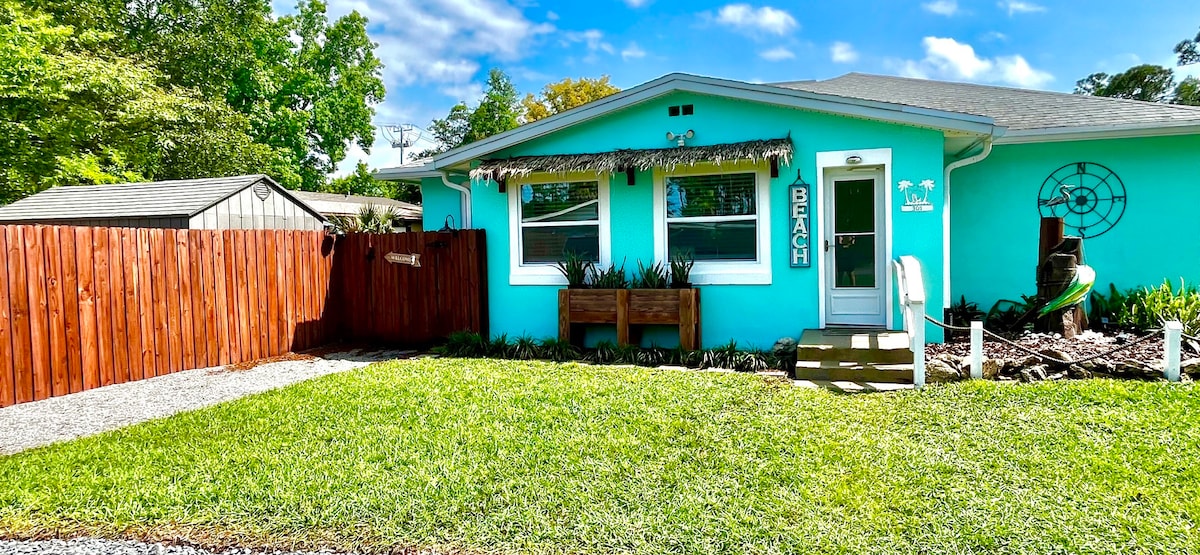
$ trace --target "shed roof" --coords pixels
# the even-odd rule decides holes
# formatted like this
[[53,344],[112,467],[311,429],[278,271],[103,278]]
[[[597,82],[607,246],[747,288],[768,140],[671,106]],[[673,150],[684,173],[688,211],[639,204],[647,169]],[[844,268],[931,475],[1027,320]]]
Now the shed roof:
[[392,208],[400,219],[418,221],[422,218],[422,206],[384,197],[300,191],[293,193],[304,200],[313,208],[326,215],[356,215],[363,206],[369,205]]
[[1076,128],[1117,127],[1125,125],[1167,125],[1185,123],[1200,124],[1200,107],[1156,103],[1133,100],[994,86],[856,73],[821,81],[802,81],[775,83],[778,87],[856,99],[893,102],[910,106],[991,117],[1000,126],[1006,127],[1010,136],[1022,131],[1056,129],[1065,131]]
[[241,176],[119,184],[54,187],[0,208],[0,221],[45,221],[87,219],[181,217],[191,217],[238,192],[262,181],[323,220],[320,213],[263,174]]

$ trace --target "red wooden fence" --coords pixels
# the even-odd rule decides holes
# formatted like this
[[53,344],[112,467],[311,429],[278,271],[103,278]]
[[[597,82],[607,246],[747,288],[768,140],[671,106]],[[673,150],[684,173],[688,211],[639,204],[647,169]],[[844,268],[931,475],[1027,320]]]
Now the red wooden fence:
[[[335,239],[320,232],[273,230],[190,230],[40,226],[0,226],[0,407],[190,369],[238,363],[319,346],[337,340],[411,344],[427,343],[461,328],[486,332],[486,295],[483,231],[379,236],[353,235]],[[382,257],[389,252],[421,253],[422,268],[386,263]]]

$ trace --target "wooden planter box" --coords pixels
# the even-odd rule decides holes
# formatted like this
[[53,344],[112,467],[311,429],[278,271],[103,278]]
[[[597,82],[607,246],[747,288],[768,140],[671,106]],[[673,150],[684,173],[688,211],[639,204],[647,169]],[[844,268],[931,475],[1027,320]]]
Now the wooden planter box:
[[679,328],[680,344],[684,349],[694,350],[700,347],[700,297],[698,289],[560,289],[559,294],[559,339],[578,342],[582,340],[582,324],[612,324],[616,326],[618,343],[622,345],[630,344],[631,325],[673,325]]

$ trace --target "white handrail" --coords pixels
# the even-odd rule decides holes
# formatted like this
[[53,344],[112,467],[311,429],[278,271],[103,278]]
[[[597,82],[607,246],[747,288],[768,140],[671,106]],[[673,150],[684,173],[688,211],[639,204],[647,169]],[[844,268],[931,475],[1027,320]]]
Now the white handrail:
[[904,329],[909,339],[909,347],[914,356],[913,369],[913,386],[919,389],[925,384],[925,314],[926,293],[920,261],[911,255],[904,255],[891,262],[895,272],[899,295],[899,301],[902,312]]

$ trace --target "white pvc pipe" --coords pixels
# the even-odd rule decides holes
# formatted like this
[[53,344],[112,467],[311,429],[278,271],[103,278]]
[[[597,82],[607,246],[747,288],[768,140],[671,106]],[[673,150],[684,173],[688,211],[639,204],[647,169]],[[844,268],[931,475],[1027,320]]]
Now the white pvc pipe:
[[441,180],[445,186],[460,193],[460,206],[462,222],[461,229],[472,229],[471,204],[471,190],[466,186],[454,183],[449,180],[448,172],[443,171],[441,174]]
[[1165,324],[1164,329],[1165,340],[1164,369],[1165,378],[1171,382],[1176,382],[1180,381],[1181,338],[1183,329],[1182,323],[1176,321],[1170,321]]
[[989,136],[983,140],[983,148],[980,153],[951,163],[944,168],[943,189],[944,204],[943,209],[943,260],[942,307],[949,307],[951,303],[951,272],[950,232],[951,220],[950,214],[951,204],[950,188],[951,184],[951,173],[957,169],[980,162],[989,156],[992,151],[993,138]]
[[983,322],[979,321],[972,321],[970,324],[970,377],[973,379],[981,379],[983,376],[982,368],[983,350]]

